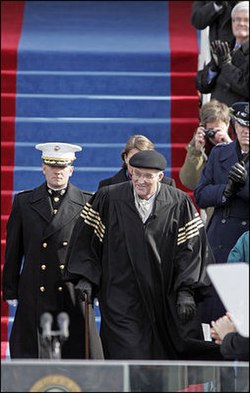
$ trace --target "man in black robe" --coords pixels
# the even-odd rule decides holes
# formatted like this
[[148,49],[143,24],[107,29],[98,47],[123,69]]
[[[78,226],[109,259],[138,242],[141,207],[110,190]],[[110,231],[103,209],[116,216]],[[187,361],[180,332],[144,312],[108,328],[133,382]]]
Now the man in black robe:
[[102,187],[84,207],[72,234],[67,261],[65,279],[74,282],[79,294],[87,292],[90,298],[97,296],[99,300],[101,316],[100,334],[106,359],[197,359],[220,358],[218,349],[214,343],[203,341],[201,324],[197,312],[197,303],[211,285],[205,272],[209,254],[204,225],[189,196],[182,191],[161,182],[166,164],[165,158],[157,151],[140,151],[129,160],[132,167],[132,180],[123,183]]

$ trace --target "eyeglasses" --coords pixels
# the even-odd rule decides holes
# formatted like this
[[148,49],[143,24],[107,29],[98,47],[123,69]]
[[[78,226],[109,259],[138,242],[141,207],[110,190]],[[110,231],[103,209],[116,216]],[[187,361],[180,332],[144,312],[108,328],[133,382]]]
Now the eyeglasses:
[[154,180],[158,175],[158,173],[153,174],[147,173],[140,173],[139,171],[135,170],[133,170],[132,173],[132,177],[136,180],[137,180],[141,178],[142,178],[147,181],[149,182]]
[[249,18],[243,18],[235,17],[237,18],[233,18],[232,21],[234,23],[241,23],[241,22],[245,23],[249,23]]

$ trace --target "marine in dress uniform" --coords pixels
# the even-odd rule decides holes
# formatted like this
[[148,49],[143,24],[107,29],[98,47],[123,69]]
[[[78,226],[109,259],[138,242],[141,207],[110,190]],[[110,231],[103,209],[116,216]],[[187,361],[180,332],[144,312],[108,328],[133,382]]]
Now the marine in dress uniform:
[[84,333],[84,318],[82,306],[75,294],[73,284],[63,282],[63,273],[65,266],[65,260],[72,231],[76,221],[86,203],[93,193],[81,190],[68,181],[73,172],[73,162],[76,158],[75,153],[82,150],[80,146],[64,143],[53,142],[36,145],[36,149],[42,151],[42,168],[46,181],[35,189],[23,191],[15,195],[11,212],[7,225],[7,231],[5,260],[3,272],[3,297],[9,304],[18,303],[10,338],[10,352],[11,358],[46,358],[51,357],[51,351],[43,338],[40,323],[41,315],[45,312],[51,313],[53,320],[52,330],[58,330],[57,317],[60,312],[66,312],[69,317],[69,338],[62,345],[61,358],[84,358],[85,354]]

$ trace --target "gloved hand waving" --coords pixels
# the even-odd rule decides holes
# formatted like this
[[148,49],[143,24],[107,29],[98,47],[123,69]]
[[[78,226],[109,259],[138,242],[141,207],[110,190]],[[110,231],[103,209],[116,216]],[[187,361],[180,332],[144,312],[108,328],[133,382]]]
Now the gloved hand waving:
[[229,42],[225,41],[216,40],[211,42],[210,48],[211,54],[212,59],[216,67],[220,68],[224,65],[230,63],[232,59],[231,56],[231,51],[229,46]]
[[214,40],[216,41],[212,41],[210,45],[211,58],[212,62],[212,70],[217,71],[215,70],[219,68],[219,60],[217,52],[217,48],[219,41],[220,40]]
[[81,301],[85,301],[86,293],[88,298],[88,303],[91,304],[93,303],[93,298],[92,300],[93,293],[93,289],[92,285],[88,280],[84,279],[80,279],[76,285],[75,286],[75,290],[78,297]]
[[237,164],[233,165],[229,172],[228,179],[224,193],[224,195],[227,199],[231,197],[237,193],[244,185],[246,181],[247,177],[247,171],[245,167],[245,165],[243,161],[239,162],[241,163],[235,163]]
[[180,290],[178,293],[177,297],[177,301],[176,305],[177,309],[177,313],[180,319],[184,321],[185,321],[189,320],[193,318],[196,312],[196,304],[194,298],[192,294],[189,290]]

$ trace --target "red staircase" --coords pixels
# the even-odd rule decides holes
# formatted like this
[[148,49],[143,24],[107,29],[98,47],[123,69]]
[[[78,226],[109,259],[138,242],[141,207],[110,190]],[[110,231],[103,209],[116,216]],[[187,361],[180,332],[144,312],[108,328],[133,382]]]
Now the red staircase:
[[169,1],[169,31],[171,55],[171,128],[172,160],[172,177],[175,178],[177,187],[184,190],[193,198],[193,193],[181,184],[179,177],[179,171],[184,162],[186,152],[185,147],[192,137],[194,131],[197,126],[198,118],[199,100],[194,81],[198,65],[198,47],[196,31],[192,26],[190,21],[192,5],[192,1]]
[[[15,104],[16,82],[17,54],[17,48],[21,30],[23,13],[24,1],[1,1],[1,137],[1,194],[1,274],[2,272],[4,259],[6,232],[6,224],[11,207],[12,202],[13,182],[14,152],[15,130]],[[7,303],[3,301],[1,292],[1,358],[5,359],[8,340],[8,314],[9,312]]]

